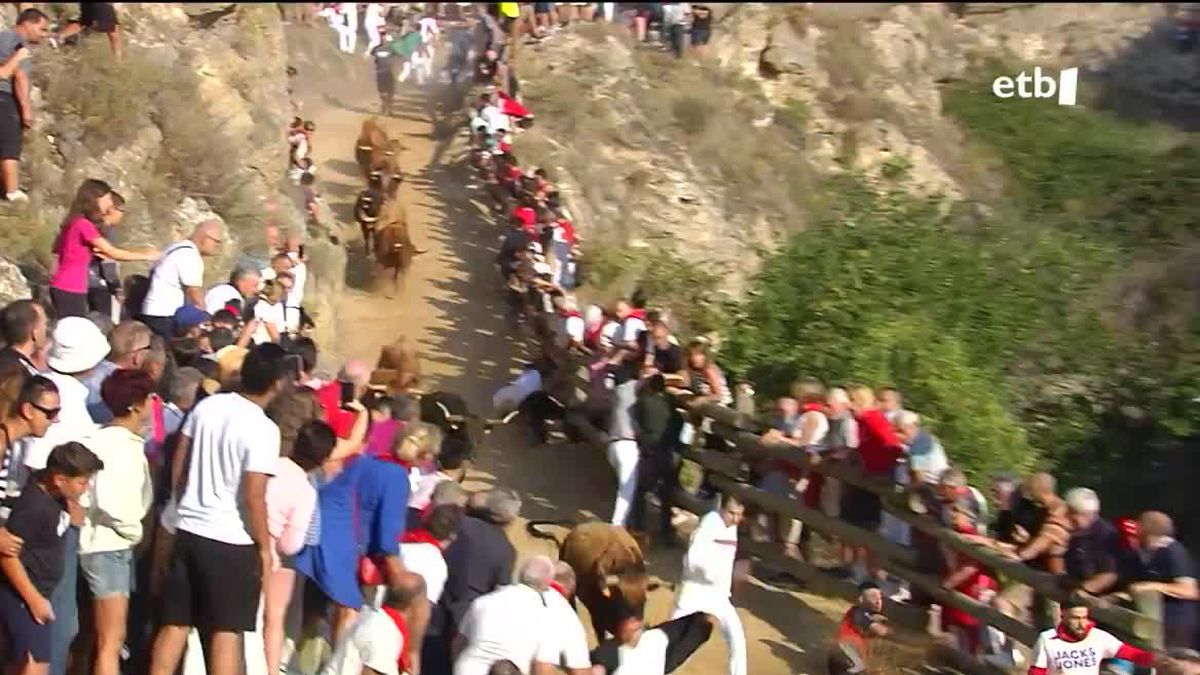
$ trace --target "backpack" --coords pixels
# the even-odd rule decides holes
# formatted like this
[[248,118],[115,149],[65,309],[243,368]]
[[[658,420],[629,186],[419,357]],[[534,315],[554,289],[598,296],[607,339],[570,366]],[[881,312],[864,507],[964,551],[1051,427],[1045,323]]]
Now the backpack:
[[125,283],[125,294],[124,311],[129,318],[137,318],[143,314],[142,307],[151,285],[151,277],[155,269],[173,253],[188,247],[181,244],[189,243],[188,239],[173,245],[167,249],[159,260],[153,264],[147,274],[135,274],[128,277]]

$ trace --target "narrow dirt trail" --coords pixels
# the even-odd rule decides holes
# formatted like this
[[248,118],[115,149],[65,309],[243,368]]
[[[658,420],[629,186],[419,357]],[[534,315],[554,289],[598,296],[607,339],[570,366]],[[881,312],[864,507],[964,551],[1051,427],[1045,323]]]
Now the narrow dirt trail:
[[[315,156],[319,188],[343,226],[342,237],[350,259],[346,291],[340,302],[337,344],[322,364],[331,368],[343,357],[376,358],[379,348],[402,334],[419,344],[427,386],[461,394],[475,413],[487,414],[492,393],[511,378],[526,350],[511,339],[503,313],[502,285],[492,263],[500,230],[485,213],[475,191],[465,187],[467,175],[461,158],[466,142],[458,124],[436,123],[440,106],[437,93],[408,86],[400,97],[398,114],[387,120],[392,132],[401,136],[406,149],[400,158],[407,178],[401,190],[415,245],[428,251],[417,257],[400,292],[390,298],[391,282],[374,283],[350,209],[363,183],[352,154],[362,120],[378,108],[368,76],[370,65],[363,63],[363,80],[337,83],[321,93],[299,90],[306,118],[316,122]],[[473,489],[495,484],[515,488],[522,496],[524,517],[566,519],[592,516],[608,519],[616,484],[603,453],[583,446],[563,445],[529,447],[515,429],[501,429],[486,438],[466,487]],[[750,671],[756,675],[824,672],[825,647],[844,603],[817,596],[787,592],[753,579],[734,596],[748,639]],[[685,675],[719,675],[727,672],[728,651],[717,630],[710,640],[678,673]],[[682,550],[655,549],[648,560],[652,574],[666,582],[677,582]],[[508,532],[521,556],[557,552],[555,544],[527,536],[523,519]],[[667,586],[652,594],[646,617],[651,624],[668,619],[674,598]],[[454,130],[453,134],[436,132],[438,128]]]

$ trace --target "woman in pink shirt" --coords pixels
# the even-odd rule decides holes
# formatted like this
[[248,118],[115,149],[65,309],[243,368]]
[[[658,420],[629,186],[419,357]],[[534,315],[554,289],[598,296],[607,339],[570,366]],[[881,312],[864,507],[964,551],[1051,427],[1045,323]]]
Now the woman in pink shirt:
[[152,249],[133,251],[116,247],[101,235],[96,225],[113,206],[112,191],[107,183],[94,179],[86,179],[80,186],[61,227],[53,249],[58,259],[56,269],[49,283],[52,303],[59,318],[66,316],[86,316],[88,312],[87,292],[88,288],[88,268],[95,254],[117,261],[152,261],[158,259],[159,251]]
[[330,426],[317,419],[304,424],[298,432],[290,457],[280,456],[275,476],[268,481],[266,499],[273,558],[272,572],[264,587],[265,599],[263,617],[263,631],[267,673],[278,673],[285,636],[285,620],[295,581],[295,569],[286,562],[306,545],[317,543],[320,523],[317,517],[317,493],[308,474],[320,467],[330,456],[338,440]]

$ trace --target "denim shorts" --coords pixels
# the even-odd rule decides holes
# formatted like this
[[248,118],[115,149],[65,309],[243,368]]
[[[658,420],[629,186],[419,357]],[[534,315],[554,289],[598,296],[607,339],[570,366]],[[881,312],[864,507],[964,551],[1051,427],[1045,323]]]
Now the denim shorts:
[[117,596],[129,597],[134,589],[134,562],[132,548],[123,550],[93,553],[80,555],[79,560],[84,577],[93,597],[98,598]]

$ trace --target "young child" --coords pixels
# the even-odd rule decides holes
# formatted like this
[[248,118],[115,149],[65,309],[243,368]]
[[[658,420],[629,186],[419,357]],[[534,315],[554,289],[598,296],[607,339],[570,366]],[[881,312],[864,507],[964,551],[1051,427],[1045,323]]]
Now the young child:
[[69,442],[54,448],[47,459],[46,468],[33,475],[28,486],[15,501],[6,527],[25,542],[19,557],[0,557],[3,578],[0,582],[0,618],[7,630],[9,641],[9,665],[12,672],[22,675],[44,675],[49,672],[51,644],[51,623],[55,620],[49,598],[54,588],[62,577],[65,554],[64,534],[71,525],[82,525],[84,512],[78,501],[88,489],[91,478],[103,468],[103,462],[85,446],[77,442]]

